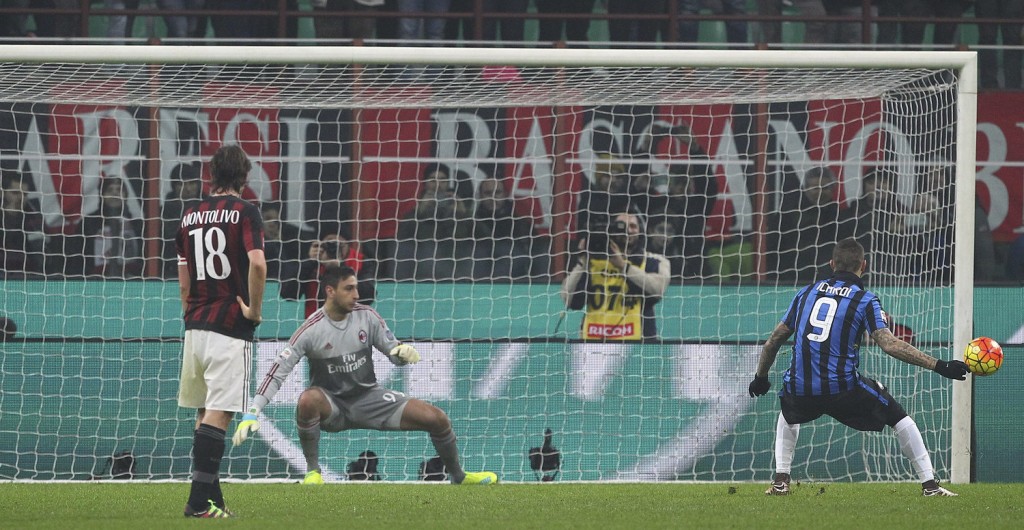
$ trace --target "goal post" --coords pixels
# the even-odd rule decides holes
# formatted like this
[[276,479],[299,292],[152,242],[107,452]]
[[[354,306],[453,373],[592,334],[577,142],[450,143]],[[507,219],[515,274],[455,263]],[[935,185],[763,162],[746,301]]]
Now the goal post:
[[[378,288],[375,306],[400,338],[417,341],[426,362],[404,371],[377,362],[381,383],[440,404],[451,415],[469,464],[499,472],[505,480],[534,480],[524,455],[549,426],[563,455],[563,478],[571,480],[764,480],[770,472],[777,404],[745,396],[758,350],[800,284],[824,270],[834,238],[847,233],[871,243],[868,287],[880,294],[885,309],[926,352],[947,360],[972,338],[977,70],[975,52],[524,49],[390,47],[0,45],[0,162],[6,191],[22,182],[30,215],[17,219],[28,243],[20,267],[39,257],[38,270],[5,269],[0,312],[18,322],[18,340],[7,342],[0,380],[0,437],[15,442],[0,450],[0,479],[80,479],[112,452],[131,448],[149,467],[142,479],[183,479],[191,432],[175,401],[181,328],[175,277],[169,276],[165,211],[184,183],[209,180],[203,163],[220,143],[239,143],[254,162],[246,198],[269,208],[280,266],[271,284],[253,377],[260,379],[279,346],[302,322],[309,298],[284,286],[302,272],[313,242],[339,232]],[[621,207],[641,214],[644,244],[670,260],[672,282],[655,308],[659,340],[636,345],[581,341],[582,312],[564,309],[559,286],[585,240]],[[919,421],[940,476],[967,483],[971,475],[971,381],[951,383],[889,358],[874,345],[862,345],[863,368],[887,385]],[[796,465],[813,480],[910,480],[914,477],[891,434],[858,433],[824,419],[802,433]],[[227,479],[290,478],[303,471],[292,418],[298,379],[270,406],[255,449],[225,457]],[[346,461],[395,437],[381,456],[387,480],[416,480],[426,448],[416,435],[360,433],[324,443],[327,478],[343,476]],[[107,224],[109,182],[120,182],[123,221]],[[782,353],[772,372],[773,390],[789,357]],[[828,194],[822,204],[809,204],[805,189]],[[420,213],[424,191],[432,186],[430,215]],[[150,425],[158,412],[181,428]],[[867,218],[855,212],[871,200]]]

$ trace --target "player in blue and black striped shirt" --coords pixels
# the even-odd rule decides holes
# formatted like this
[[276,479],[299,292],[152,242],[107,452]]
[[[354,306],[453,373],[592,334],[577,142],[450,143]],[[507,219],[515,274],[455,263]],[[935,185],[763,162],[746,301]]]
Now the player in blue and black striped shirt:
[[775,448],[776,470],[772,486],[765,492],[770,495],[784,495],[789,492],[790,472],[800,425],[826,414],[852,428],[862,431],[881,431],[887,425],[894,429],[902,450],[911,461],[921,481],[924,496],[957,496],[936,483],[931,461],[916,423],[881,384],[859,374],[860,344],[865,332],[889,355],[907,363],[930,369],[949,379],[965,380],[968,369],[962,361],[938,361],[890,333],[878,296],[864,288],[861,276],[867,267],[862,246],[850,237],[839,242],[834,249],[831,262],[833,276],[805,287],[797,293],[785,315],[763,346],[754,379],[749,386],[750,397],[765,395],[771,387],[768,374],[783,343],[795,334],[792,363],[784,374],[780,393],[781,413],[778,419]]

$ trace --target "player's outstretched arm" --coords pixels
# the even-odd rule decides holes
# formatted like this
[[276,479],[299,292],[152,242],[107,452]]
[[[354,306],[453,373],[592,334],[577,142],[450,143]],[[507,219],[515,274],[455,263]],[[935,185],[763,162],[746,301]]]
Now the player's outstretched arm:
[[748,390],[751,397],[761,396],[767,393],[770,389],[771,384],[768,378],[768,374],[774,362],[781,347],[789,337],[793,334],[794,330],[790,328],[784,323],[779,323],[774,330],[763,346],[759,359],[754,379],[750,384]]
[[889,355],[901,361],[934,371],[949,379],[964,380],[968,371],[967,365],[960,361],[943,361],[926,354],[908,343],[896,337],[886,328],[881,328],[871,333],[871,338],[884,351]]

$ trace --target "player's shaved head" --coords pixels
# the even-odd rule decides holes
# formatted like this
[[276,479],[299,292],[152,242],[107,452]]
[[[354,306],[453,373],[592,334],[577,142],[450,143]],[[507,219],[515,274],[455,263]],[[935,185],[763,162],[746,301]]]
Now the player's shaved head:
[[859,271],[864,261],[865,252],[862,245],[852,238],[847,238],[838,242],[833,250],[832,259],[833,268],[837,272],[843,271],[855,273]]

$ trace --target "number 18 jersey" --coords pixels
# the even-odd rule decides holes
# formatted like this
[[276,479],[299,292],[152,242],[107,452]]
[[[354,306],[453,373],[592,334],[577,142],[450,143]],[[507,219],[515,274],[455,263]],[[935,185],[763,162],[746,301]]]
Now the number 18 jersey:
[[209,196],[184,212],[176,235],[177,264],[187,266],[191,281],[187,307],[184,318],[185,329],[197,329],[214,331],[231,337],[252,341],[256,325],[244,317],[236,300],[237,295],[248,302],[249,250],[263,250],[263,223],[261,213],[256,206],[238,197],[229,195]]
[[854,389],[859,379],[860,344],[865,331],[872,332],[887,326],[878,296],[864,288],[860,278],[853,273],[839,272],[830,278],[805,287],[794,298],[782,322],[794,331],[793,360],[783,377],[783,392],[798,396],[831,395]]

